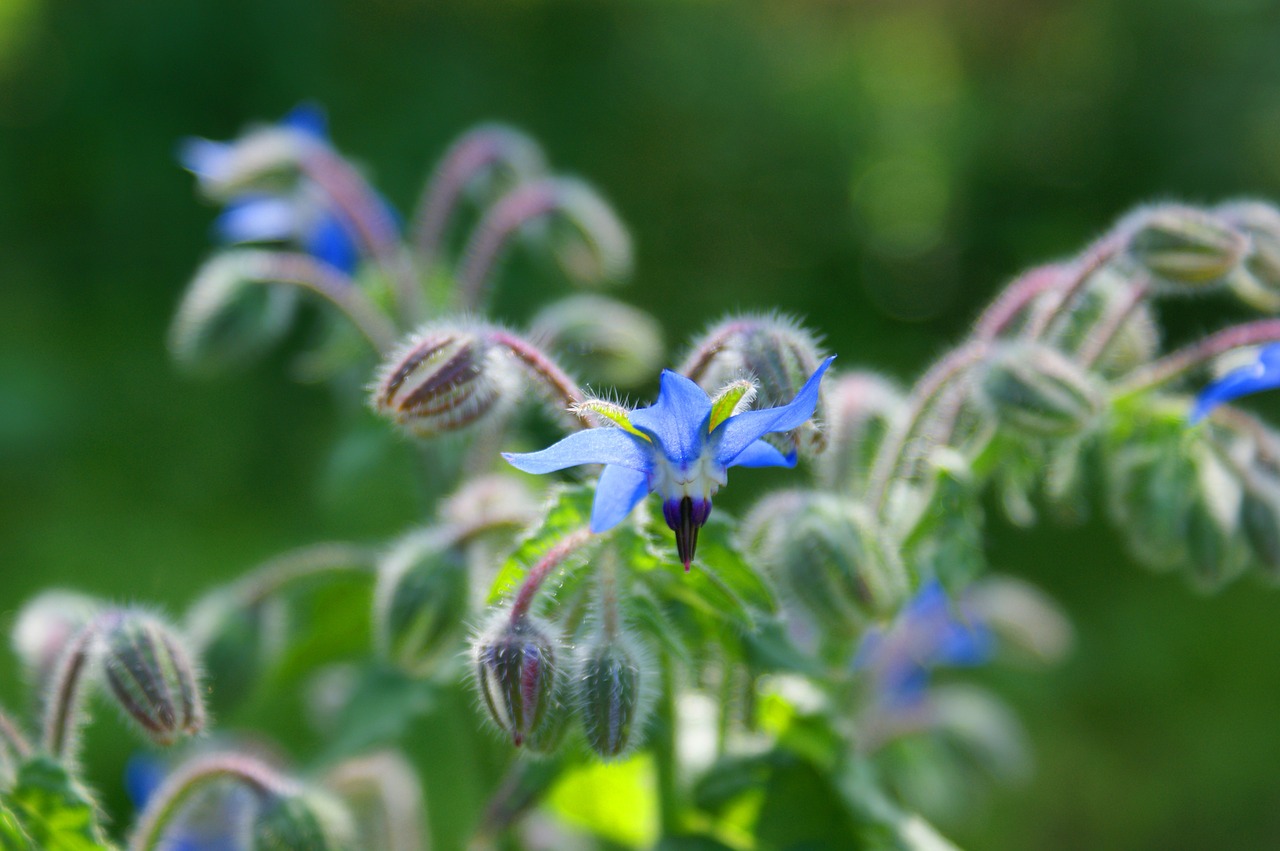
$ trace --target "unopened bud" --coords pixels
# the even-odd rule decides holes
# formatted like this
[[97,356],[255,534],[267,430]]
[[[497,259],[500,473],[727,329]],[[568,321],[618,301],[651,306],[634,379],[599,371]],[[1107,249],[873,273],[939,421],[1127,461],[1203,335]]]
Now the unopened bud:
[[908,579],[895,544],[852,501],[831,495],[785,493],[764,499],[743,522],[747,540],[755,542],[760,561],[774,573],[797,602],[812,614],[825,628],[841,634],[853,635],[871,620],[894,610],[908,592]]
[[179,736],[200,733],[204,724],[204,708],[196,670],[188,653],[174,630],[154,616],[134,610],[121,610],[103,617],[100,626],[104,678],[109,689],[124,712],[155,742],[162,745],[172,744]]
[[632,242],[629,233],[609,203],[587,182],[569,178],[555,178],[547,182],[554,192],[559,215],[548,222],[553,250],[561,267],[573,280],[586,285],[597,285],[623,281],[630,276],[633,264]]
[[314,135],[283,125],[273,125],[253,129],[234,142],[220,142],[199,138],[186,139],[179,148],[178,157],[185,167],[197,176],[201,192],[215,201],[226,201],[253,191],[280,191],[298,179],[300,162],[310,148],[320,143]]
[[855,372],[838,376],[827,385],[827,451],[822,455],[818,470],[823,483],[830,488],[848,493],[859,492],[864,489],[880,445],[892,425],[903,414],[904,398],[888,381],[871,372]]
[[418,436],[429,437],[459,430],[475,423],[498,408],[503,399],[511,395],[511,377],[505,365],[502,350],[491,344],[481,328],[455,324],[429,326],[413,334],[409,341],[386,360],[372,388],[371,402],[377,411]]
[[308,789],[304,791],[288,791],[267,797],[253,823],[251,851],[335,851],[339,849],[349,849],[353,834],[350,818],[338,801],[315,790]]
[[1240,506],[1240,522],[1251,551],[1267,574],[1274,578],[1280,578],[1280,487],[1269,483],[1261,486],[1251,486],[1245,490]]
[[531,337],[546,341],[547,346],[562,355],[567,368],[591,381],[612,386],[632,386],[650,378],[660,365],[664,350],[660,325],[650,314],[610,298],[593,295],[578,295],[559,301],[540,312],[531,323]]
[[382,656],[410,675],[426,677],[461,638],[468,607],[468,577],[461,553],[437,531],[430,530],[403,539],[379,565],[375,599],[375,624],[377,645]]
[[[1140,282],[1135,281],[1134,270],[1127,264],[1104,264],[1088,278],[1088,284],[1054,326],[1051,333],[1041,338],[1043,342],[1062,352],[1092,352],[1096,359],[1093,367],[1104,376],[1122,375],[1152,360],[1159,351],[1159,332],[1149,298],[1134,297]],[[1099,348],[1098,335],[1106,337]]]
[[[731,317],[711,328],[696,343],[681,372],[694,380],[711,394],[735,380],[752,379],[757,387],[756,408],[776,407],[789,403],[823,360],[820,348],[813,335],[793,320],[781,316]],[[826,445],[825,436],[819,425],[827,409],[825,388],[821,393],[814,417],[795,431],[764,437],[786,454],[796,450],[811,457],[821,453]]]
[[1280,210],[1268,203],[1256,201],[1241,201],[1220,206],[1215,212],[1249,238],[1249,249],[1244,259],[1242,273],[1231,276],[1230,287],[1241,299],[1255,308],[1268,312],[1280,311]]
[[1102,407],[1101,393],[1092,377],[1077,364],[1059,352],[1046,346],[1029,343],[1016,343],[995,348],[979,369],[979,385],[981,396],[999,424],[1015,432],[1034,437],[1059,437],[1081,432],[1093,423]]
[[216,369],[234,365],[256,357],[280,340],[290,327],[296,312],[298,293],[293,287],[265,285],[255,278],[258,271],[250,253],[229,252],[212,257],[199,269],[183,297],[169,331],[169,349],[180,366],[193,369]]
[[545,722],[554,697],[557,675],[556,649],[549,630],[529,616],[520,617],[514,623],[503,613],[495,625],[478,638],[474,647],[477,681],[483,699],[493,721],[511,736],[514,744],[518,747],[534,735]]
[[581,649],[574,680],[576,702],[588,744],[601,757],[607,759],[618,757],[627,751],[643,727],[648,701],[649,681],[654,674],[645,663],[645,656],[622,637],[589,643]]
[[277,653],[284,630],[285,609],[275,601],[268,600],[245,604],[234,591],[223,590],[214,592],[200,601],[191,611],[186,620],[186,628],[209,684],[208,693],[215,713],[234,707],[249,694]]
[[507,475],[493,474],[468,478],[461,483],[457,491],[448,497],[440,506],[439,515],[444,524],[456,530],[462,530],[463,536],[468,538],[478,532],[507,527],[514,529],[524,528],[538,517],[542,510],[542,501],[533,496],[523,481]]
[[1221,217],[1195,208],[1174,205],[1139,211],[1127,225],[1132,228],[1128,243],[1128,254],[1156,279],[1179,291],[1194,291],[1220,283],[1239,266],[1248,249],[1248,239],[1228,225]]
[[42,593],[24,605],[17,616],[12,635],[13,648],[29,675],[37,693],[42,693],[46,683],[68,643],[94,616],[101,606],[93,598],[75,592],[60,590],[51,590]]

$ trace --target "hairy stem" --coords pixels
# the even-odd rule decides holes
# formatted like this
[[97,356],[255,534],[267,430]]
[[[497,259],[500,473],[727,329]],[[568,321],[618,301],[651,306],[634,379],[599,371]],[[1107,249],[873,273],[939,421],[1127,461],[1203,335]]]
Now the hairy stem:
[[1226,328],[1131,372],[1116,389],[1117,396],[1127,396],[1151,390],[1180,378],[1227,352],[1241,347],[1280,342],[1280,319],[1266,319]]
[[993,340],[1008,329],[1040,295],[1060,285],[1065,271],[1062,265],[1050,264],[1033,269],[1016,279],[1001,292],[979,317],[974,326],[973,335],[976,339]]
[[464,251],[459,277],[459,299],[463,309],[472,310],[479,309],[485,298],[487,287],[499,261],[509,246],[512,238],[522,227],[534,220],[555,212],[559,207],[559,198],[554,181],[541,180],[517,187],[493,205],[476,228],[470,241]]
[[236,583],[235,593],[245,605],[256,605],[293,585],[324,575],[368,574],[372,572],[380,554],[375,548],[347,543],[320,543],[283,554],[261,565]]
[[1093,367],[1106,353],[1125,325],[1143,303],[1151,291],[1148,283],[1144,280],[1132,283],[1120,297],[1116,304],[1110,306],[1109,312],[1084,340],[1076,356],[1080,365],[1086,369]]
[[507,331],[495,328],[488,332],[488,339],[495,344],[501,346],[514,356],[553,396],[568,411],[576,416],[578,422],[590,428],[591,422],[586,412],[576,409],[585,396],[577,383],[571,378],[543,351],[519,336]]
[[248,755],[236,754],[215,754],[195,758],[185,764],[167,779],[155,793],[142,814],[129,844],[130,851],[154,851],[160,848],[166,827],[187,801],[206,784],[222,780],[230,780],[243,784],[261,798],[287,793],[290,783],[266,764]]
[[50,679],[43,706],[43,748],[56,759],[63,760],[69,756],[82,715],[80,708],[83,698],[85,678],[93,663],[92,653],[95,640],[105,614],[94,617],[74,634],[63,651]]
[[518,592],[510,613],[510,621],[514,624],[526,617],[539,589],[547,577],[561,564],[592,537],[590,529],[583,527],[567,535],[549,549],[528,573]]
[[1122,235],[1114,232],[1098,240],[1070,265],[1068,275],[1061,285],[1061,293],[1056,303],[1045,311],[1032,316],[1022,335],[1028,339],[1041,339],[1070,311],[1079,296],[1087,286],[1092,275],[1117,256],[1124,243]]

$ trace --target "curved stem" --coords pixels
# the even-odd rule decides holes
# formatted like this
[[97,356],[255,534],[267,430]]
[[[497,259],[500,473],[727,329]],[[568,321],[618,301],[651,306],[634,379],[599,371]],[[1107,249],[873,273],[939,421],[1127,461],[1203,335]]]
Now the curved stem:
[[398,225],[384,202],[355,168],[326,144],[315,144],[308,147],[306,154],[300,158],[300,166],[304,173],[322,189],[353,227],[357,237],[369,254],[394,283],[398,303],[408,326],[422,319],[422,291],[413,269],[401,254],[398,239]]
[[973,336],[978,339],[993,340],[1007,330],[1040,295],[1059,286],[1067,270],[1060,264],[1049,264],[1031,270],[1016,279],[1004,289],[979,317],[974,326]]
[[986,341],[975,340],[951,351],[926,372],[913,388],[907,400],[907,415],[885,439],[876,455],[868,491],[868,504],[879,518],[886,507],[891,484],[908,460],[908,447],[942,393],[955,380],[986,355],[990,346]]
[[563,404],[564,408],[574,414],[580,422],[590,428],[591,422],[586,412],[575,408],[585,397],[579,385],[540,349],[517,335],[495,327],[488,332],[488,338],[491,342],[504,348],[513,355]]
[[688,354],[684,362],[676,371],[697,383],[713,359],[724,347],[733,336],[748,329],[752,323],[744,320],[732,320],[719,326],[700,343],[698,347]]
[[18,727],[5,712],[0,711],[0,758],[3,757],[3,747],[7,747],[20,759],[24,760],[32,756],[32,746]]
[[244,605],[256,605],[291,585],[328,574],[368,574],[373,572],[379,557],[379,551],[373,548],[349,543],[321,543],[283,554],[259,566],[236,583],[234,592]]
[[154,851],[159,848],[166,827],[187,801],[207,783],[223,780],[231,780],[244,784],[261,798],[284,794],[289,790],[289,783],[266,764],[250,756],[239,754],[217,754],[195,758],[187,763],[167,779],[155,793],[144,811],[129,843],[129,851]]
[[540,180],[515,188],[492,206],[476,228],[464,252],[459,277],[459,297],[462,308],[470,310],[478,309],[483,301],[487,284],[515,233],[531,221],[555,212],[559,207],[560,200],[554,180]]
[[510,613],[510,621],[514,624],[526,617],[536,595],[542,584],[549,575],[572,554],[591,538],[592,534],[588,528],[583,527],[567,535],[549,549],[528,573],[518,592]]
[[1123,294],[1117,303],[1112,305],[1109,312],[1084,340],[1080,347],[1076,357],[1082,367],[1089,369],[1104,356],[1125,325],[1143,303],[1151,291],[1148,281],[1142,280],[1132,283]]
[[325,784],[343,798],[359,800],[363,794],[373,798],[384,830],[377,847],[385,851],[421,851],[426,841],[422,787],[417,775],[399,754],[393,751],[384,751],[347,760],[329,771],[325,778]]
[[224,257],[243,263],[245,277],[257,283],[266,284],[278,283],[303,288],[327,300],[341,311],[364,336],[377,353],[385,354],[394,344],[397,333],[395,328],[349,277],[332,267],[304,254],[294,252],[245,249]]
[[1098,240],[1070,265],[1070,276],[1065,283],[1058,301],[1044,312],[1034,315],[1023,332],[1023,336],[1029,339],[1038,339],[1044,336],[1071,308],[1080,294],[1086,287],[1092,275],[1117,256],[1124,243],[1123,234],[1113,232]]
[[1127,396],[1150,390],[1177,379],[1233,349],[1260,344],[1280,342],[1280,319],[1266,319],[1226,328],[1203,339],[1167,355],[1152,363],[1132,371],[1116,389],[1117,396]]
[[61,655],[49,683],[49,689],[44,701],[43,748],[56,759],[61,760],[67,757],[76,736],[76,729],[81,719],[79,709],[83,696],[84,679],[93,661],[92,654],[93,644],[103,619],[108,612],[96,616],[73,635]]

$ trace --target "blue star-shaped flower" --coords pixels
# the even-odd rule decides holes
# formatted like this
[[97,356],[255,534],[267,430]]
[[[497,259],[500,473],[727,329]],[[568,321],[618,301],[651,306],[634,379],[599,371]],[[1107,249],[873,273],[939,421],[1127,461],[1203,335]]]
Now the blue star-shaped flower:
[[864,634],[853,666],[870,674],[878,702],[887,709],[906,709],[918,706],[925,696],[931,669],[942,666],[967,667],[980,665],[990,660],[994,652],[994,638],[988,627],[967,612],[962,600],[958,605],[950,601],[940,583],[935,580],[925,583],[887,630],[871,629]]
[[1193,424],[1198,423],[1211,413],[1213,409],[1220,405],[1249,394],[1280,387],[1280,343],[1272,343],[1259,349],[1254,362],[1233,370],[1209,385],[1198,396],[1188,420]]
[[792,467],[796,462],[795,452],[785,455],[761,438],[767,434],[794,430],[812,417],[818,400],[821,378],[834,358],[829,358],[820,365],[790,403],[778,407],[733,413],[742,394],[721,396],[715,403],[693,380],[666,369],[661,376],[659,397],[655,405],[628,412],[620,409],[609,416],[615,426],[578,431],[541,452],[502,455],[512,465],[529,473],[542,474],[584,464],[604,464],[593,505],[591,531],[604,532],[619,523],[647,493],[661,493],[665,520],[676,535],[678,554],[687,571],[693,559],[698,531],[710,515],[711,498],[726,481],[729,467]]
[[[360,258],[353,225],[313,186],[305,183],[296,190],[287,192],[248,191],[230,199],[213,226],[219,241],[230,244],[269,242],[292,242],[313,257],[334,266],[350,276],[356,271]],[[179,160],[205,186],[226,180],[233,163],[237,142],[221,142],[198,138],[186,140],[180,149]],[[291,111],[277,124],[278,128],[294,132],[313,142],[329,144],[327,120],[322,109],[313,104],[303,103]]]

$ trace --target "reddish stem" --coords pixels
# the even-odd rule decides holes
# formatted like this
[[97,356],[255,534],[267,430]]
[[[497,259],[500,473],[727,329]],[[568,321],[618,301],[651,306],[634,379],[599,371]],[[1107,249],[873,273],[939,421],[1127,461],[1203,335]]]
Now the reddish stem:
[[539,589],[547,577],[572,554],[592,537],[591,531],[584,527],[569,534],[550,548],[528,573],[518,592],[510,613],[510,621],[514,624],[525,618]]

